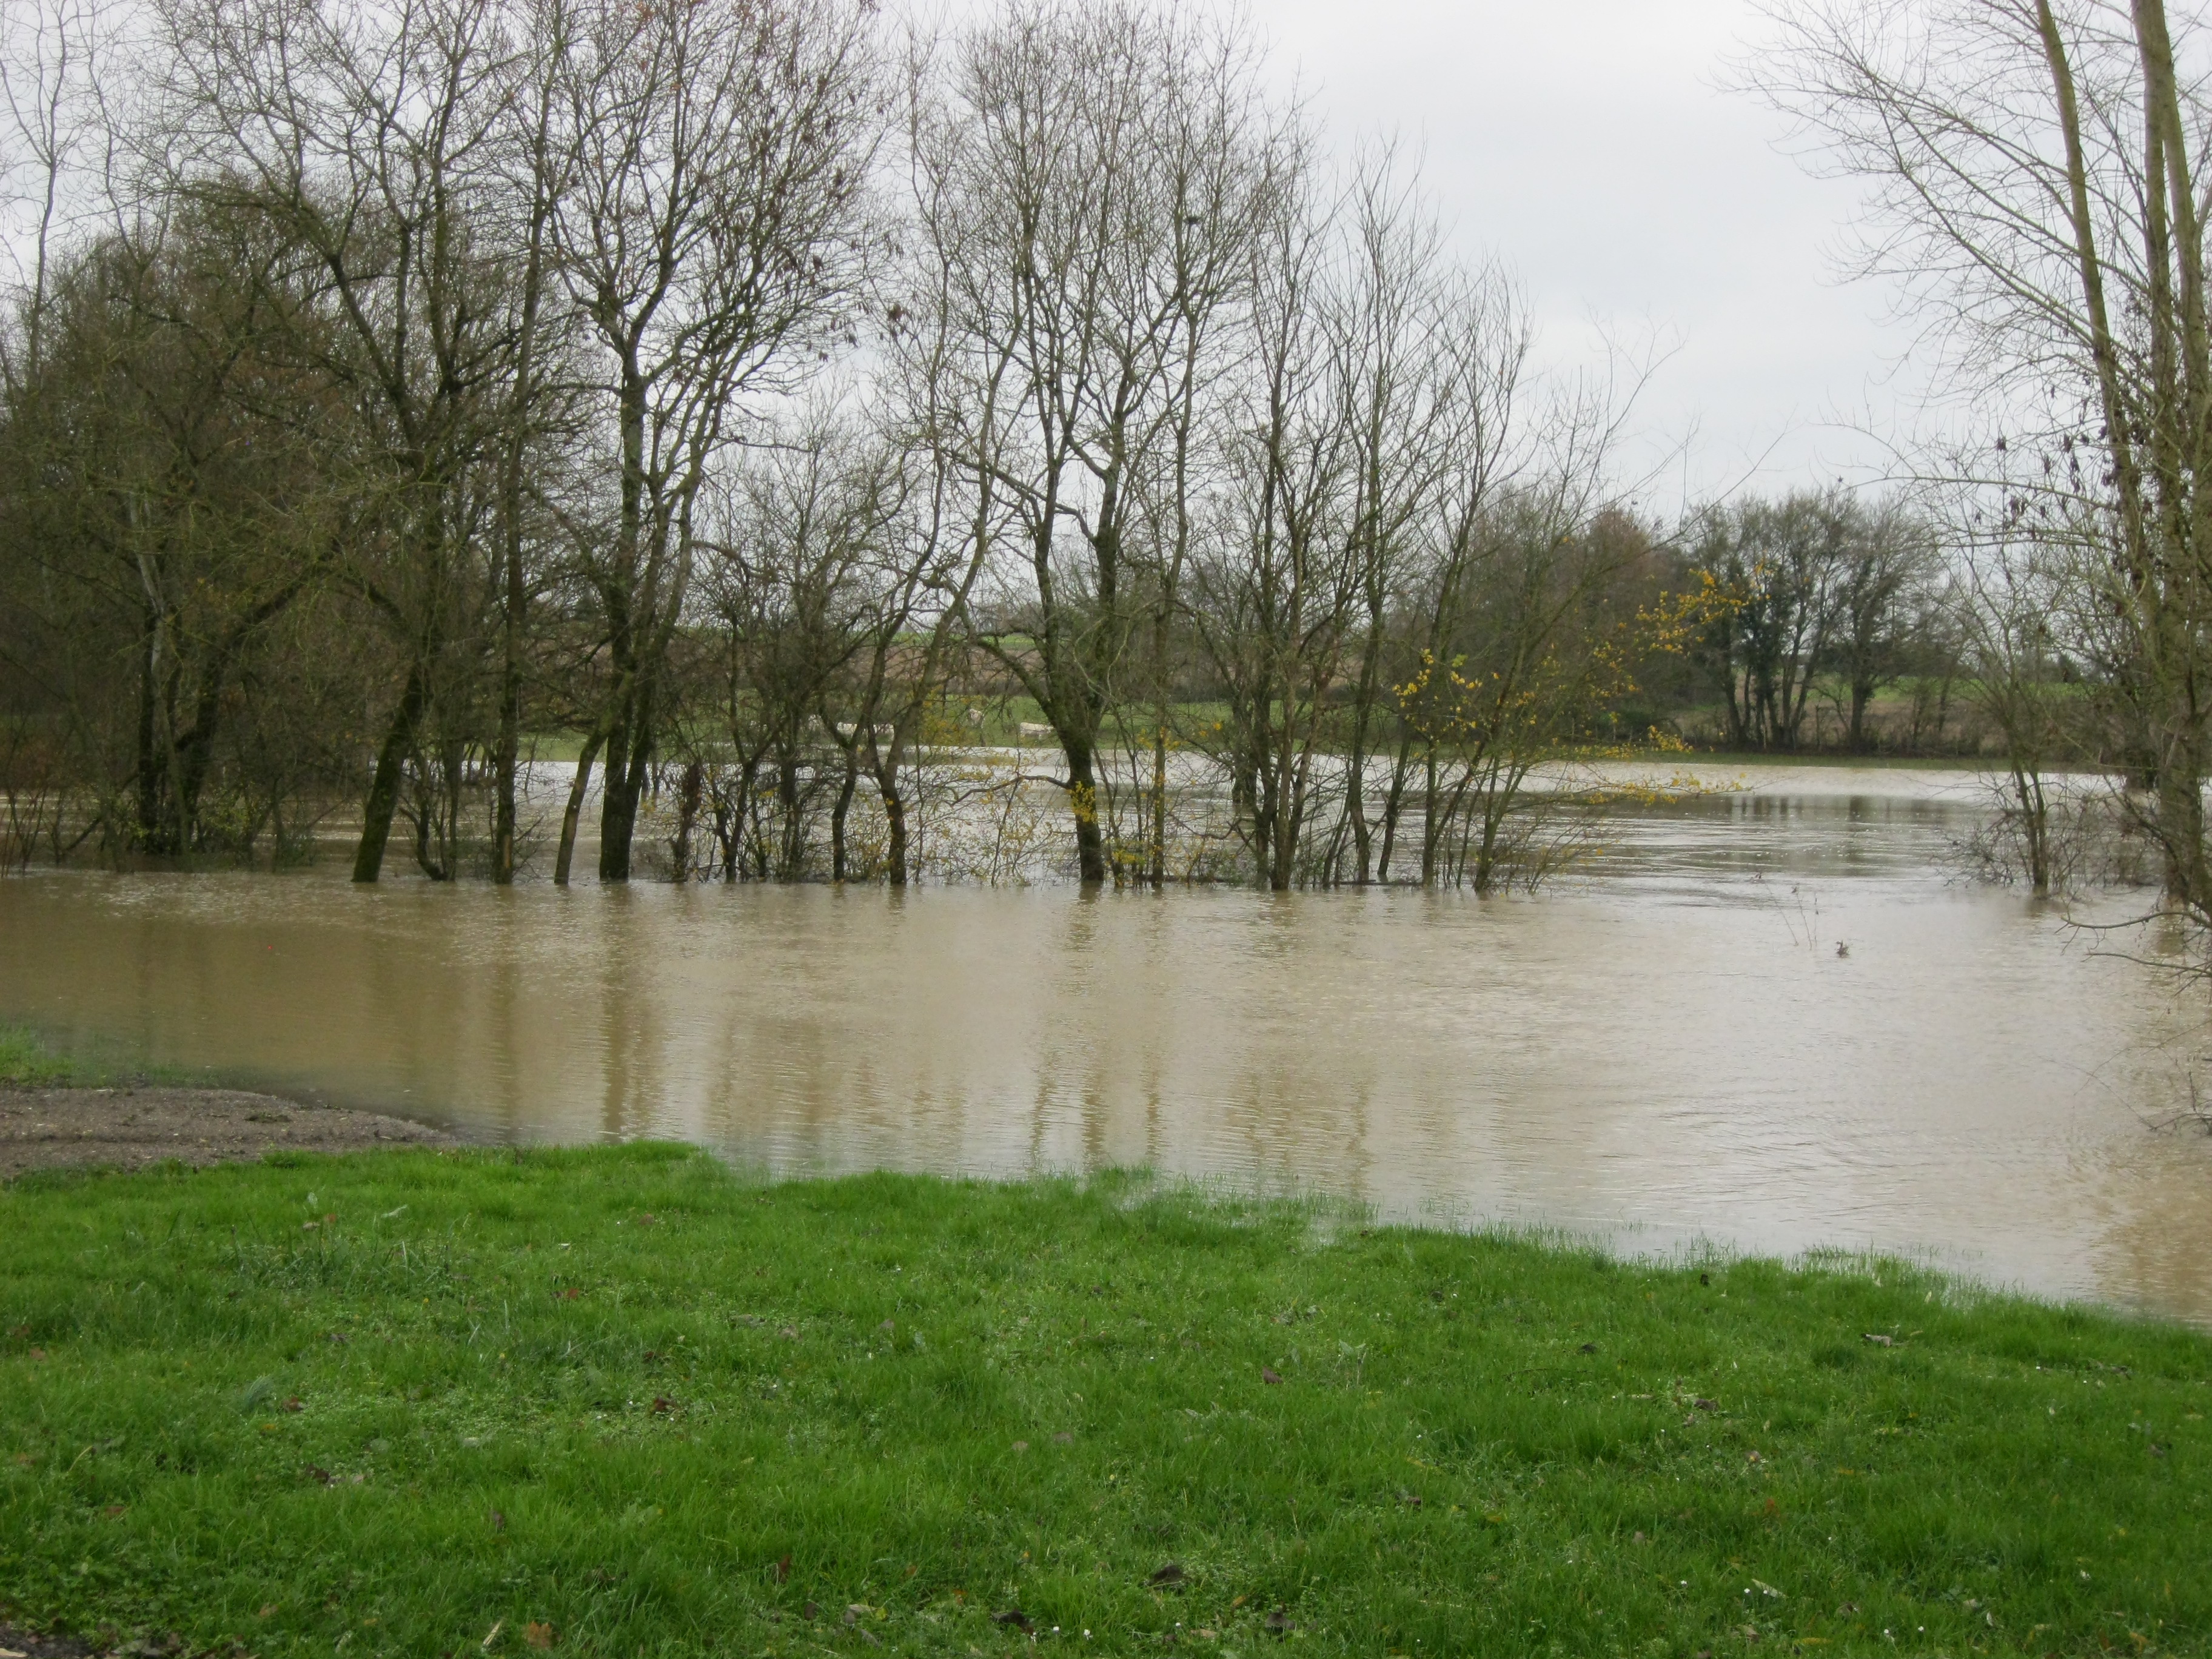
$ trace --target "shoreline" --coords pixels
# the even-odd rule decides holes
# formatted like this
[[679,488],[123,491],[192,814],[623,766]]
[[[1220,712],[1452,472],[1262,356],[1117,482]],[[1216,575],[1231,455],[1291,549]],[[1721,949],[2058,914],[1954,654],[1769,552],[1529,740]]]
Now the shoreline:
[[66,1084],[25,1086],[0,1082],[0,1184],[35,1171],[69,1169],[145,1170],[172,1163],[196,1167],[259,1161],[274,1153],[351,1152],[406,1146],[453,1146],[464,1143],[449,1131],[380,1114],[312,1104],[264,1093],[225,1088],[140,1083],[104,1086]]

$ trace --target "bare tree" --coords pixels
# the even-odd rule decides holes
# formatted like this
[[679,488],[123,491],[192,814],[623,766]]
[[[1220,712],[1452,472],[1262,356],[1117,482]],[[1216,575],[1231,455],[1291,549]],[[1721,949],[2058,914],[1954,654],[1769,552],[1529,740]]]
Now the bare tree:
[[2046,896],[2064,877],[2054,819],[2051,773],[2071,748],[2068,704],[2079,701],[2068,684],[2063,642],[2068,635],[2069,594],[2078,591],[2078,578],[2050,548],[2032,538],[2015,541],[2000,532],[1972,551],[1957,600],[1967,664],[1974,679],[1974,696],[2002,738],[2004,745],[2003,805],[1996,829],[2014,847],[2035,896]]
[[550,216],[562,279],[596,337],[613,531],[607,545],[588,549],[586,568],[609,661],[610,691],[589,738],[605,758],[599,867],[602,880],[627,879],[638,806],[665,716],[664,675],[697,555],[695,506],[713,464],[738,439],[743,399],[788,390],[836,328],[860,273],[864,184],[877,125],[867,13],[841,0],[706,0],[698,5],[640,7],[621,0],[588,0],[580,7],[562,94],[566,179]]
[[[506,308],[507,250],[486,245],[483,198],[498,183],[492,155],[507,91],[507,51],[494,0],[404,0],[392,8],[358,9],[321,0],[185,0],[167,13],[172,186],[216,212],[258,215],[314,269],[333,331],[302,331],[297,343],[304,368],[347,388],[356,401],[374,483],[363,495],[347,577],[389,629],[402,682],[378,744],[353,872],[356,882],[378,880],[393,818],[404,805],[410,772],[436,765],[453,800],[490,588],[475,544],[492,501],[489,461],[515,343]],[[453,875],[459,812],[444,814],[442,862],[429,858],[425,813],[416,811],[418,849],[434,874]]]
[[15,327],[0,333],[0,369],[11,383],[39,375],[54,276],[70,252],[71,233],[88,216],[111,205],[125,106],[117,90],[116,63],[125,54],[128,15],[119,0],[8,0],[0,6],[0,100],[6,112],[0,130],[0,257],[14,265]]
[[1279,891],[1291,887],[1316,803],[1316,762],[1323,747],[1324,695],[1336,678],[1357,613],[1361,575],[1350,499],[1356,465],[1341,307],[1344,297],[1326,202],[1282,213],[1253,249],[1255,324],[1243,396],[1224,422],[1227,462],[1213,526],[1192,572],[1190,604],[1199,640],[1229,709],[1213,748],[1230,770],[1237,812],[1261,883]]
[[[2130,643],[2097,692],[2116,721],[2133,729],[2131,811],[2163,853],[2168,893],[2202,920],[2212,916],[2203,796],[2212,701],[2208,575],[2212,575],[2212,496],[2202,483],[2212,452],[2212,334],[2205,300],[2208,110],[2201,76],[2180,68],[2175,33],[2162,0],[1825,0],[1780,9],[1780,46],[1751,72],[1755,84],[1805,123],[1823,163],[1869,183],[1873,207],[1862,268],[1901,277],[1965,386],[1996,414],[1977,511],[2095,553],[2068,564],[2098,587],[2094,605],[2124,622]],[[2042,464],[2024,477],[2003,459],[2027,451]],[[2184,21],[2182,47],[2202,39],[2195,18]]]
[[553,288],[552,217],[566,181],[559,100],[575,20],[568,0],[528,0],[514,26],[516,42],[494,165],[504,186],[489,198],[488,234],[505,240],[517,252],[507,295],[512,361],[498,422],[500,447],[497,503],[501,636],[491,874],[495,884],[509,884],[516,875],[522,708],[533,586],[528,551],[535,526],[544,526],[544,489],[530,487],[532,467],[546,465],[550,441],[570,435],[576,398],[570,368],[574,330],[548,307]]
[[1109,874],[1098,761],[1109,714],[1139,677],[1130,653],[1149,608],[1156,685],[1165,601],[1189,538],[1188,466],[1207,339],[1272,187],[1273,118],[1253,89],[1256,64],[1236,33],[1119,2],[1103,7],[1018,4],[962,33],[922,94],[913,132],[927,280],[916,285],[920,339],[935,343],[933,443],[971,482],[974,533],[990,543],[988,617],[978,636],[1038,704],[1062,749],[1081,879],[1097,883]]
[[[831,879],[846,878],[846,826],[857,781],[862,732],[843,707],[854,666],[870,646],[882,592],[896,477],[891,457],[851,430],[818,422],[793,442],[760,452],[712,502],[702,616],[719,635],[731,694],[721,712],[722,737],[737,764],[738,790],[729,815],[715,825],[725,872],[736,873],[738,845],[750,835],[776,878],[796,881],[815,872],[816,834],[824,789],[835,791],[829,826]],[[754,777],[763,761],[772,774],[765,799]]]

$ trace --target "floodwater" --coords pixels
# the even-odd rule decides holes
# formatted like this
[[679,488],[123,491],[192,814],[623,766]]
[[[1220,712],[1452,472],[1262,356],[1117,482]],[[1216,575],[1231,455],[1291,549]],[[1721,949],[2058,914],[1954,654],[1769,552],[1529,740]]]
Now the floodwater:
[[2207,993],[2144,961],[2165,947],[2154,926],[2110,936],[2080,927],[2136,915],[2145,895],[2112,895],[2068,914],[1959,877],[1954,845],[1978,819],[1981,792],[1966,775],[1804,768],[1741,773],[1745,788],[1615,812],[1601,853],[1533,898],[1392,892],[1083,894],[1070,888],[799,889],[349,886],[340,862],[303,876],[46,874],[0,882],[0,1012],[60,1039],[526,1141],[679,1136],[782,1171],[890,1168],[996,1174],[1136,1164],[1258,1188],[1345,1194],[1402,1217],[1557,1227],[1656,1252],[1698,1243],[1790,1255],[1825,1247],[1914,1254],[1990,1282],[2212,1322],[2212,1135],[2172,1122],[2212,1041]]

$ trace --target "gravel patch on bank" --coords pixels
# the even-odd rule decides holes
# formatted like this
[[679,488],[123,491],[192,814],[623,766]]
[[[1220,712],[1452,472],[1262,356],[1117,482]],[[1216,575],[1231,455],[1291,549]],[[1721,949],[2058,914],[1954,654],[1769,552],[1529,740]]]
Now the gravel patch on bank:
[[202,1164],[257,1160],[274,1151],[343,1152],[388,1146],[453,1145],[457,1138],[445,1130],[373,1113],[311,1105],[254,1092],[191,1088],[0,1089],[0,1182],[40,1169],[89,1166],[140,1168],[170,1161]]

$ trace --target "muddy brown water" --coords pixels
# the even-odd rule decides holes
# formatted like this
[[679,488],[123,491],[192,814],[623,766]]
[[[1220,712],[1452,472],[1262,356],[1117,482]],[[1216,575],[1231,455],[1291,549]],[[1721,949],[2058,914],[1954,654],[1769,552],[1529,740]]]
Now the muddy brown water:
[[1257,1188],[1349,1194],[1401,1217],[1559,1228],[1635,1249],[1876,1250],[1917,1255],[1992,1283],[2212,1322],[2212,1138],[2172,1119],[2212,1042],[2208,994],[2140,960],[2168,947],[2154,928],[2110,935],[2081,928],[2136,914],[2142,895],[2106,896],[2069,912],[1960,878],[1953,848],[1982,809],[1965,775],[1778,768],[1735,775],[1740,791],[1616,812],[1600,854],[1534,897],[1206,890],[1087,896],[1069,889],[855,889],[349,886],[340,866],[298,876],[43,874],[0,882],[0,1013],[68,1042],[520,1142],[679,1136],[783,1172],[890,1168],[998,1174],[1135,1164]]

